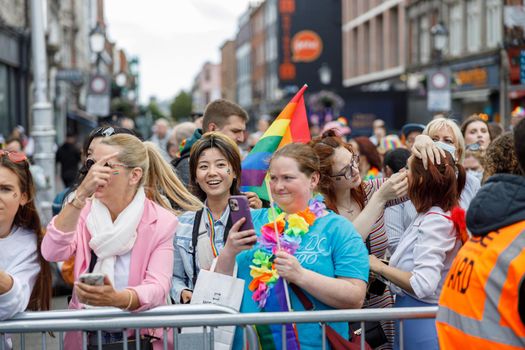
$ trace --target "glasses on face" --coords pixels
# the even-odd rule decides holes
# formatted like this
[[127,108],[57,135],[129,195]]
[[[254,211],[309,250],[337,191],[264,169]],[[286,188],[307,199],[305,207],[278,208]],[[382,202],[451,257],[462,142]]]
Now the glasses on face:
[[[120,163],[113,163],[107,162],[103,165],[106,167],[108,167],[112,169],[115,167],[119,167],[118,166],[126,168],[133,168],[133,167]],[[96,163],[96,160],[89,158],[91,159],[87,159],[85,165],[87,171],[89,171],[92,166]]]
[[10,161],[14,163],[18,163],[26,161],[27,159],[26,155],[22,152],[13,152],[4,150],[0,150],[0,156],[7,156]]
[[351,162],[346,166],[342,169],[340,173],[333,175],[329,176],[333,178],[340,177],[345,177],[346,179],[350,179],[355,175],[354,171],[357,167],[358,169],[359,161],[359,156],[357,155],[353,155]]
[[474,144],[470,144],[465,147],[467,149],[465,150],[474,151],[478,151],[482,148],[481,147],[479,143],[472,143]]

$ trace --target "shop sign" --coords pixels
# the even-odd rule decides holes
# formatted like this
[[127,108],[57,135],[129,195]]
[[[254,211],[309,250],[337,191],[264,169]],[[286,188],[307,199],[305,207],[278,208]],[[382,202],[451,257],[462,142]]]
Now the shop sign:
[[491,56],[480,59],[465,61],[451,66],[452,72],[452,91],[467,91],[477,89],[499,89],[499,65],[497,56]]
[[454,80],[457,87],[468,86],[474,88],[482,88],[486,86],[488,81],[488,76],[487,67],[480,68],[475,68],[466,70],[458,71],[454,73]]
[[315,61],[319,57],[322,52],[323,46],[322,40],[319,35],[315,32],[310,30],[304,30],[295,34],[292,40],[293,62],[310,62]]

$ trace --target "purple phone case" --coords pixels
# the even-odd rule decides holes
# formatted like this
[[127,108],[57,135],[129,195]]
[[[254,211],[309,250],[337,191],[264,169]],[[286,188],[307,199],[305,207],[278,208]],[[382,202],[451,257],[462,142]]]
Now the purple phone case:
[[241,231],[252,229],[254,228],[251,216],[249,207],[249,203],[247,197],[242,195],[235,195],[231,196],[228,202],[230,207],[230,213],[233,225],[239,220],[244,217],[246,220],[241,227],[240,230]]

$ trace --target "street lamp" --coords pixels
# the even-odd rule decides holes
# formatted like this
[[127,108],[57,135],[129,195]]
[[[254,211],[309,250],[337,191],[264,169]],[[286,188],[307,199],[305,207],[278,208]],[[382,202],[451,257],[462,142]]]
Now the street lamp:
[[329,85],[331,81],[332,76],[331,75],[332,73],[330,68],[327,63],[322,63],[322,64],[318,71],[320,82],[324,85]]
[[439,22],[431,28],[431,34],[433,37],[434,50],[436,51],[438,61],[440,61],[444,50],[447,46],[448,40],[448,31],[443,22]]
[[101,27],[97,21],[95,28],[91,31],[89,41],[90,39],[90,45],[91,49],[96,55],[96,66],[97,72],[99,72],[99,68],[100,54],[104,51],[105,45],[106,40],[104,31]]

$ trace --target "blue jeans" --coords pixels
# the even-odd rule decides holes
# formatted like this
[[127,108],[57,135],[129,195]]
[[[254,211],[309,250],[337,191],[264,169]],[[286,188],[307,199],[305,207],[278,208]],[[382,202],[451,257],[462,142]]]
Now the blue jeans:
[[[403,323],[404,350],[418,350],[422,349],[427,350],[439,350],[439,347],[435,322],[435,319],[415,319],[411,320],[405,320]],[[436,306],[418,300],[410,296],[406,295],[403,296],[397,295],[394,307],[413,307]],[[395,334],[394,349],[399,350],[399,337],[400,333],[399,326],[399,321],[395,321]]]

